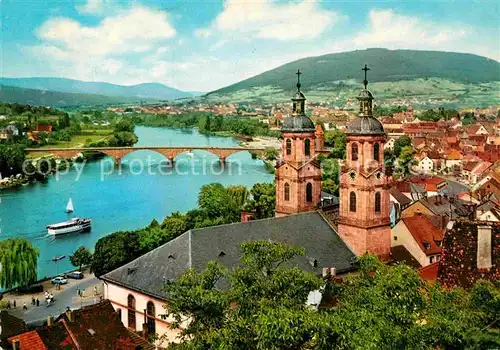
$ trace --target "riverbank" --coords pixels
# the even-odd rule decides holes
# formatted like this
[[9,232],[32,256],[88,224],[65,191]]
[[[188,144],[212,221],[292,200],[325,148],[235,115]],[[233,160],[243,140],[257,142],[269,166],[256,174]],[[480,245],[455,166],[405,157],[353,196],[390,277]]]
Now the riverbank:
[[281,141],[277,138],[273,137],[260,136],[258,137],[254,137],[250,139],[252,140],[246,140],[239,143],[241,147],[250,148],[263,149],[268,148],[281,149],[282,143],[281,145]]

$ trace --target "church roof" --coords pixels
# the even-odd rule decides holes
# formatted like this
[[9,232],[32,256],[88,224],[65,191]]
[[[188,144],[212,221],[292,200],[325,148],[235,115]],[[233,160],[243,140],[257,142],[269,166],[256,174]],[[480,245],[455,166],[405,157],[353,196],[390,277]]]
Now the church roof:
[[311,119],[303,114],[298,116],[290,116],[285,118],[282,128],[282,132],[315,132],[315,126]]
[[375,117],[371,116],[359,116],[347,125],[347,135],[381,135],[385,134],[384,129],[381,123]]
[[329,223],[317,212],[309,212],[284,217],[274,218],[195,229],[189,231],[131,262],[102,276],[102,279],[160,299],[166,300],[167,296],[162,289],[165,284],[178,278],[189,268],[200,270],[204,269],[208,261],[217,260],[229,268],[237,266],[240,262],[241,255],[239,245],[244,242],[259,240],[268,240],[305,248],[305,256],[297,257],[290,264],[306,271],[320,275],[323,267],[335,267],[338,273],[343,273],[357,269],[354,253],[348,248]]

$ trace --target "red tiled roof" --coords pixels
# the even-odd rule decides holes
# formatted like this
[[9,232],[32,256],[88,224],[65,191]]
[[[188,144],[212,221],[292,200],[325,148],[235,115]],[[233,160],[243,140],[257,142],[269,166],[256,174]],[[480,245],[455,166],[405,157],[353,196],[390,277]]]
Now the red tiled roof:
[[438,274],[440,262],[439,264],[439,261],[426,266],[421,268],[418,270],[419,274],[422,279],[431,283],[433,283],[436,281]]
[[443,179],[435,176],[429,177],[423,177],[417,176],[409,179],[411,182],[417,184],[424,185],[426,191],[431,191],[436,192],[442,187],[446,184],[446,180]]
[[492,163],[487,162],[483,162],[478,165],[472,170],[472,173],[477,174],[481,174],[487,170],[492,164]]
[[[435,241],[442,241],[443,237],[443,232],[437,229],[427,217],[426,215],[420,213],[410,217],[406,217],[402,219],[404,223],[423,252],[427,255],[432,255],[437,254],[441,252],[441,248],[437,245]],[[425,247],[424,242],[428,244],[428,248]]]
[[478,161],[471,161],[466,163],[465,163],[463,167],[463,170],[471,172],[479,163]]
[[14,340],[20,340],[20,350],[49,350],[44,344],[42,340],[35,329],[32,331],[26,332],[9,338],[8,341],[12,344]]
[[446,158],[449,160],[458,160],[463,159],[463,155],[457,150],[455,149],[451,149],[446,152]]

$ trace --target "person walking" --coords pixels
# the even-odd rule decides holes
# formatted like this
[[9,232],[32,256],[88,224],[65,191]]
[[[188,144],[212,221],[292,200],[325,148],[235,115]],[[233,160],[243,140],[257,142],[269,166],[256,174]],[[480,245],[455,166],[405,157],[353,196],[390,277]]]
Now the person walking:
[[11,304],[9,299],[7,302],[7,309],[10,309],[11,308]]
[[16,300],[14,300],[13,303],[13,307],[16,308]]
[[36,302],[34,296],[32,296],[31,304],[34,305],[35,305]]
[[23,305],[23,310],[27,310],[27,308],[28,310],[27,305],[25,301]]
[[40,302],[39,301],[38,297],[36,300],[36,306],[38,307]]

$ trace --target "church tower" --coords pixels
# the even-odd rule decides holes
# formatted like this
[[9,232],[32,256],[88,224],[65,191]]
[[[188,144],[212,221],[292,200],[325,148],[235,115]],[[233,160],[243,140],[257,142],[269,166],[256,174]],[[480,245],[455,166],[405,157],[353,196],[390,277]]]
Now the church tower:
[[390,215],[389,211],[390,201],[389,189],[392,178],[384,173],[384,144],[387,138],[382,125],[372,114],[373,104],[373,96],[367,89],[367,73],[369,69],[366,65],[363,69],[365,73],[364,88],[357,98],[359,102],[359,113],[356,119],[350,122],[347,127],[347,145],[346,160],[341,170],[340,187],[340,203],[338,233],[357,255],[361,255],[366,252],[370,252],[385,260],[389,258],[391,243]]
[[321,199],[321,168],[317,160],[315,127],[312,121],[305,113],[305,96],[300,90],[300,70],[296,73],[298,77],[297,91],[292,99],[292,114],[284,119],[282,130],[283,139],[281,157],[276,166],[275,178],[276,188],[276,216],[282,216],[302,212],[312,211],[319,203]]

